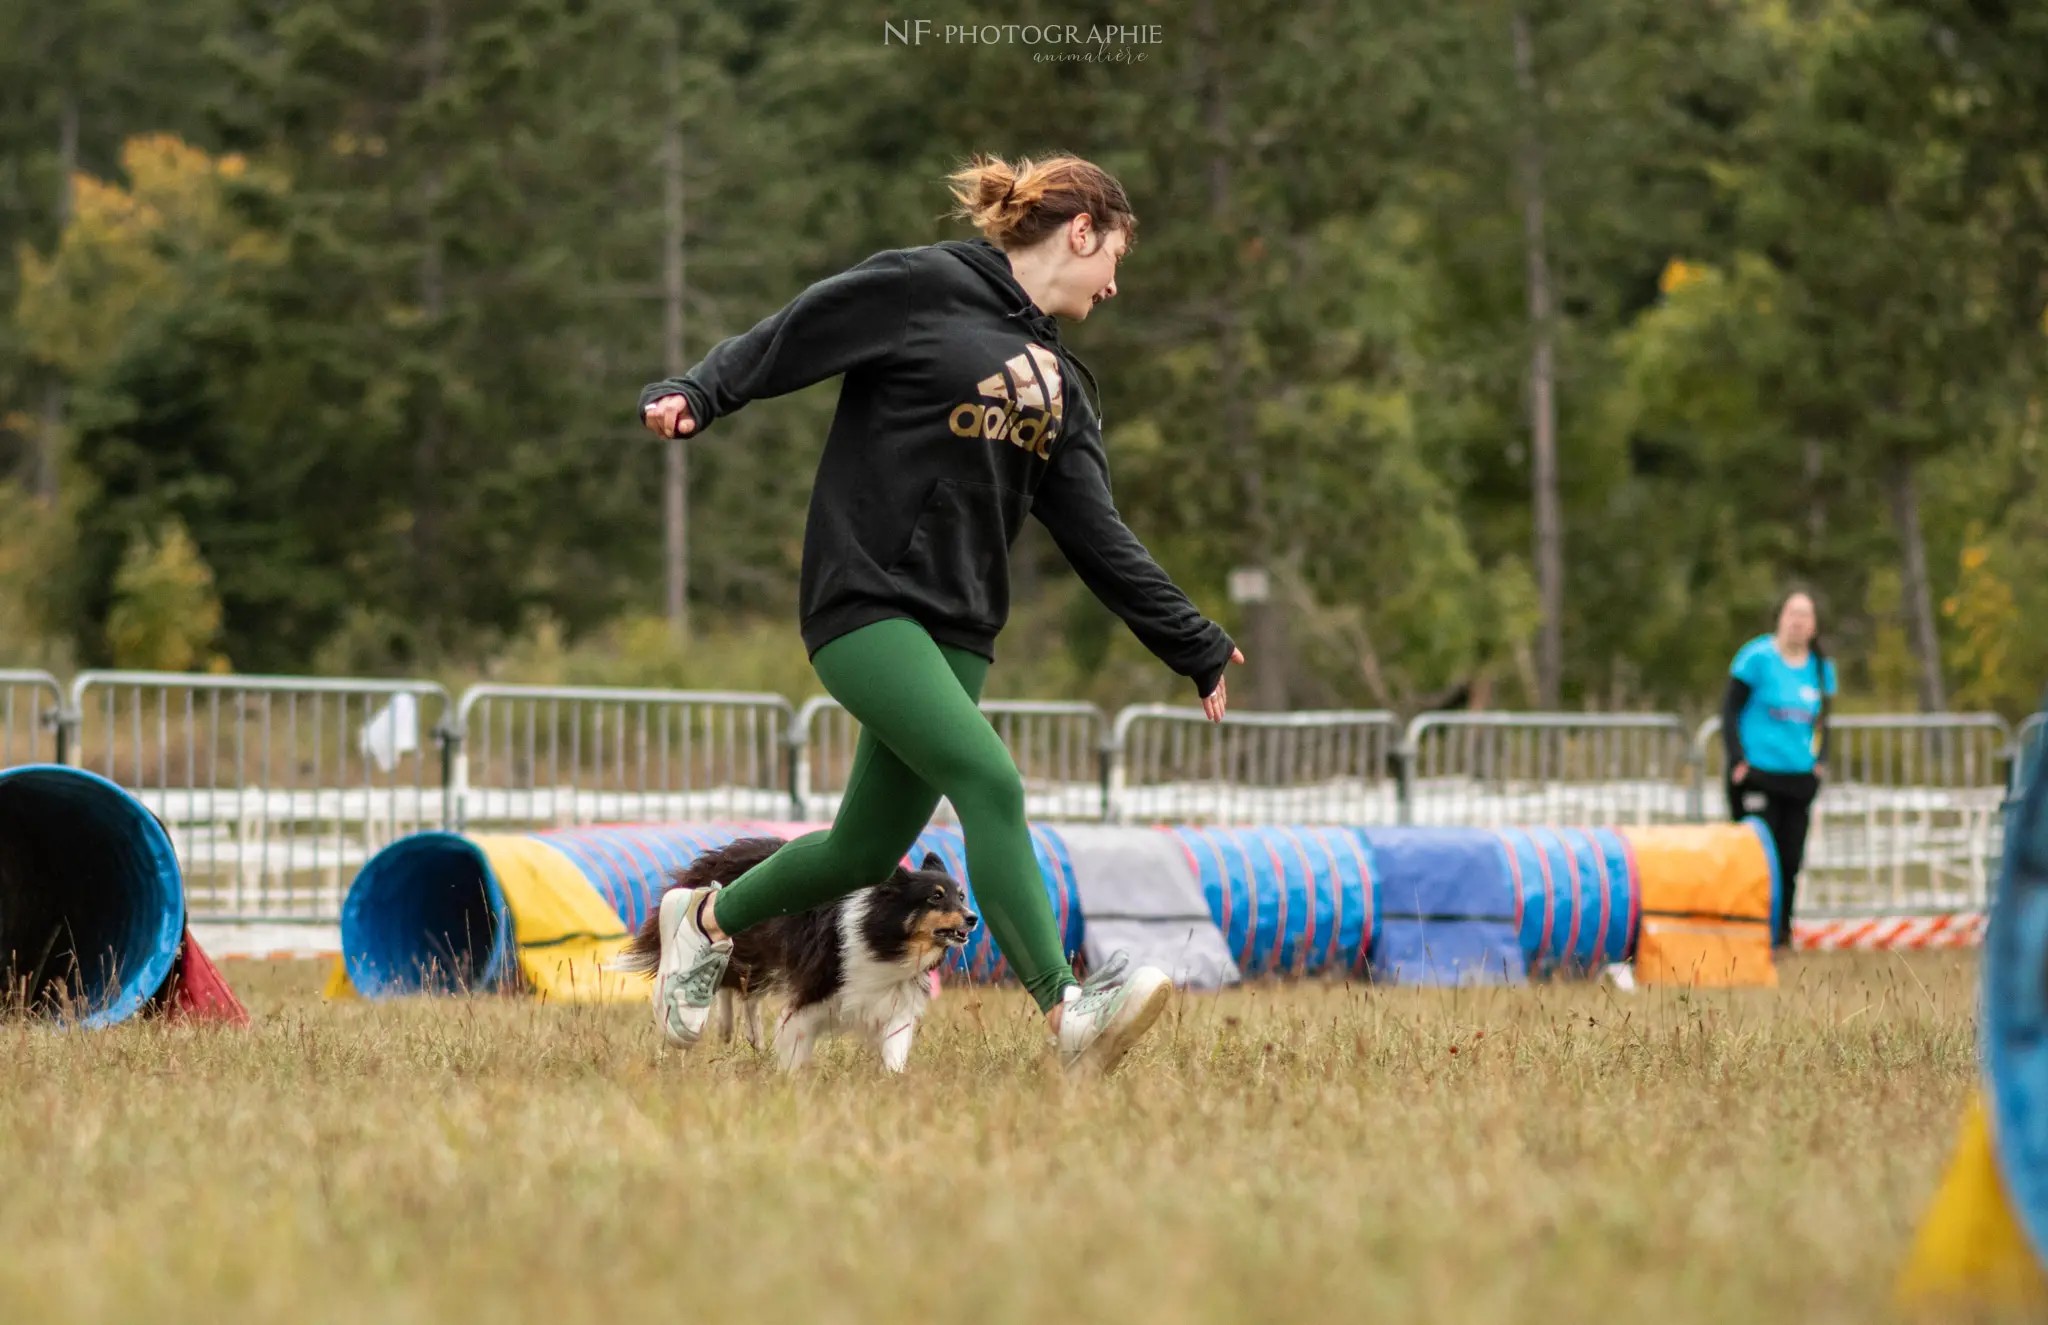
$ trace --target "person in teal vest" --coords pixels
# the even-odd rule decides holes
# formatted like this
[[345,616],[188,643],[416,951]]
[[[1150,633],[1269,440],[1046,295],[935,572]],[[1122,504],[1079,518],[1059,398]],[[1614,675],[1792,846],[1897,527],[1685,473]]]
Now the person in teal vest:
[[1734,657],[1721,715],[1727,773],[1726,790],[1732,819],[1759,816],[1771,832],[1778,858],[1783,902],[1776,919],[1775,946],[1789,947],[1797,887],[1813,805],[1825,774],[1828,749],[1827,702],[1837,689],[1835,669],[1822,650],[1814,601],[1807,592],[1794,590],[1782,599],[1775,614],[1773,631],[1750,640]]

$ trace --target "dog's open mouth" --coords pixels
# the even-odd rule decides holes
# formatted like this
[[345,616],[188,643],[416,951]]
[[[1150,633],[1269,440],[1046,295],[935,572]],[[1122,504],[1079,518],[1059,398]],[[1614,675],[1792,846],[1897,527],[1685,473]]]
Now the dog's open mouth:
[[936,928],[932,931],[935,939],[946,946],[964,946],[968,940],[968,929],[957,927]]

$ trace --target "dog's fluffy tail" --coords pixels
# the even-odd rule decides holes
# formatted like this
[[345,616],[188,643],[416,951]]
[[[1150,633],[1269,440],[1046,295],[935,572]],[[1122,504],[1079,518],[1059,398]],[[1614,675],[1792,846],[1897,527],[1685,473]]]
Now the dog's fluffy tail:
[[657,971],[660,959],[658,925],[659,912],[658,907],[639,928],[616,957],[604,963],[603,970],[622,974],[652,976]]
[[[701,855],[688,866],[672,874],[663,894],[677,887],[697,888],[722,885],[738,878],[784,845],[784,839],[763,836],[739,839]],[[658,900],[647,918],[617,956],[605,964],[605,969],[613,972],[651,976],[657,971],[660,961],[659,904]]]

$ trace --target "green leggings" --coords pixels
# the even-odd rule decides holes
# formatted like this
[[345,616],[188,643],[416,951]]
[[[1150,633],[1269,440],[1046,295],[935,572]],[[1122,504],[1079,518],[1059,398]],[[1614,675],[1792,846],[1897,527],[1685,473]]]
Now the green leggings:
[[1027,828],[1022,779],[1007,749],[977,705],[990,663],[970,652],[938,644],[915,622],[897,619],[872,624],[832,641],[816,652],[812,663],[825,688],[862,726],[841,810],[830,829],[798,838],[724,889],[715,905],[718,926],[735,934],[772,917],[810,909],[887,878],[924,829],[943,794],[959,814],[976,901],[999,949],[1042,1009],[1052,1008],[1073,978]]

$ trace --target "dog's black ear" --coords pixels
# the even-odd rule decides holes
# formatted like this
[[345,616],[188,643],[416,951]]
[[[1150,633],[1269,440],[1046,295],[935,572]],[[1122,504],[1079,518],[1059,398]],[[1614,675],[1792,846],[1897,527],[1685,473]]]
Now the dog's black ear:
[[944,863],[937,853],[929,852],[920,866],[920,871],[944,873],[945,869]]

